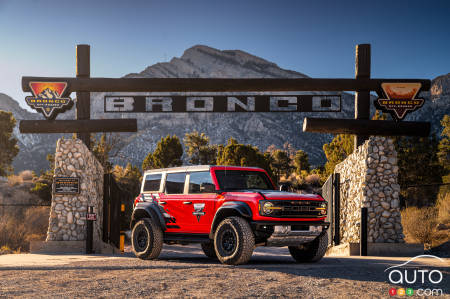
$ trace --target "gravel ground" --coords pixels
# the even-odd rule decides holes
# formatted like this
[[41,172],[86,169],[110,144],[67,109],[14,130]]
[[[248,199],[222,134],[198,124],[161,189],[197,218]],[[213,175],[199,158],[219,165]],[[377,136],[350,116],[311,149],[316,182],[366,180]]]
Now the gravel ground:
[[[220,298],[225,297],[237,298],[248,297],[347,298],[389,298],[388,290],[395,285],[387,283],[387,274],[383,271],[388,267],[406,262],[409,258],[348,257],[344,258],[326,257],[316,264],[296,264],[290,256],[286,248],[257,248],[249,264],[240,266],[227,266],[205,257],[197,245],[187,246],[165,246],[159,260],[151,261],[138,260],[130,253],[115,257],[96,255],[87,256],[65,255],[5,255],[0,257],[0,297],[38,297],[42,298],[67,297],[119,297],[134,298],[138,297],[165,298],[196,297]],[[439,269],[445,277],[439,286],[446,294],[440,298],[449,298],[449,258],[443,263],[433,259],[421,258],[407,265],[422,269]],[[412,286],[415,291],[422,286]]]

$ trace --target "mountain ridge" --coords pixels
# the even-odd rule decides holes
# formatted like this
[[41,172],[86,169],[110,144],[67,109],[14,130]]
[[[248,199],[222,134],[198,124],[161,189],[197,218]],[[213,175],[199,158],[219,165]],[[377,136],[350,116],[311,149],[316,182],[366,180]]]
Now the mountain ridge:
[[[240,142],[257,146],[263,151],[272,143],[280,148],[287,141],[296,148],[305,150],[308,154],[312,165],[322,164],[326,159],[322,151],[322,145],[333,139],[331,134],[302,133],[302,123],[305,116],[311,117],[354,118],[354,95],[342,92],[342,112],[336,113],[186,113],[163,114],[159,113],[104,113],[103,97],[115,93],[91,93],[91,119],[112,118],[138,118],[139,133],[123,133],[123,146],[114,162],[121,164],[129,162],[140,166],[146,154],[154,149],[157,141],[169,134],[176,134],[181,140],[185,133],[196,130],[209,136],[212,143],[223,144],[232,136]],[[185,78],[309,78],[305,74],[280,68],[274,63],[240,50],[220,50],[202,45],[197,45],[186,50],[181,57],[174,57],[168,62],[159,63],[146,67],[140,72],[127,74],[123,77],[134,78],[176,77]],[[46,154],[54,152],[56,140],[64,134],[20,134],[16,127],[14,134],[19,141],[20,152],[14,161],[14,167],[18,170],[28,169],[39,170],[47,167],[48,163],[45,159]],[[424,107],[406,117],[406,120],[424,121],[429,119],[432,123],[433,133],[439,134],[439,123],[444,114],[450,114],[450,73],[433,78],[431,90],[421,94],[426,100]],[[17,119],[44,119],[40,114],[29,112],[19,106],[17,102],[4,94],[0,94],[0,109],[12,111]],[[58,116],[58,119],[74,119],[75,108]],[[324,92],[309,92],[315,94],[328,94]],[[71,137],[71,133],[63,136]],[[138,93],[148,95],[152,93]],[[372,114],[374,109],[372,104]]]

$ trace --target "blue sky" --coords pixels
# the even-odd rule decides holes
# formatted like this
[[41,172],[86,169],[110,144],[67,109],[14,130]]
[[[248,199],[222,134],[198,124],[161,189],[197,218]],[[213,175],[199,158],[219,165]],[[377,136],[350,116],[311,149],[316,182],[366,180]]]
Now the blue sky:
[[170,60],[174,56],[180,57],[185,49],[197,44],[203,44],[220,49],[240,49],[274,62],[281,67],[301,72],[313,77],[350,78],[354,76],[354,58],[355,44],[369,42],[372,46],[372,78],[432,78],[450,72],[450,1],[443,0],[417,1],[274,1],[216,0],[202,1],[86,1],[0,0],[0,91],[14,97],[24,107],[24,96],[20,86],[21,76],[75,76],[75,45],[83,43],[91,44],[91,77],[119,77],[131,72],[137,72],[154,63]]

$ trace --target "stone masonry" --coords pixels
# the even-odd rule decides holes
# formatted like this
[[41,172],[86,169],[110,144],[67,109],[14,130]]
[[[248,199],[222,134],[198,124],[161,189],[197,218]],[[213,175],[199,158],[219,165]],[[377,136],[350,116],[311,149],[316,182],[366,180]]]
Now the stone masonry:
[[404,236],[402,230],[399,200],[400,187],[397,182],[398,169],[397,162],[397,154],[391,139],[383,137],[371,137],[369,139],[335,168],[335,172],[340,174],[341,187],[340,192],[341,196],[340,231],[342,242],[359,243],[359,237],[361,207],[368,207],[368,242],[381,243],[404,243]]
[[103,169],[101,165],[95,157],[88,149],[80,139],[59,139],[57,143],[55,158],[55,176],[68,177],[80,177],[80,194],[70,195],[57,195],[53,194],[52,199],[48,231],[46,241],[81,241],[86,239],[86,221],[85,219],[88,206],[94,206],[94,211],[97,215],[97,219],[94,223],[94,249],[101,247],[103,211]]

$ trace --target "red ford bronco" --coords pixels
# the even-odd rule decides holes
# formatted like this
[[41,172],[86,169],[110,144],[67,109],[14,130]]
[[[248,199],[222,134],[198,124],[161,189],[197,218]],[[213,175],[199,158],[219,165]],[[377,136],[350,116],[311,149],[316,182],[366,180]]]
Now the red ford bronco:
[[307,195],[278,191],[265,171],[259,168],[227,166],[189,166],[145,171],[140,194],[135,200],[131,223],[132,235],[132,248],[137,257],[143,259],[154,259],[159,256],[163,243],[174,244],[200,243],[205,255],[212,258],[217,258],[223,263],[236,265],[248,262],[251,257],[255,246],[289,246],[289,251],[294,259],[299,262],[314,262],[320,260],[325,253],[328,243],[327,229],[330,223],[326,222],[327,202],[320,195]]

